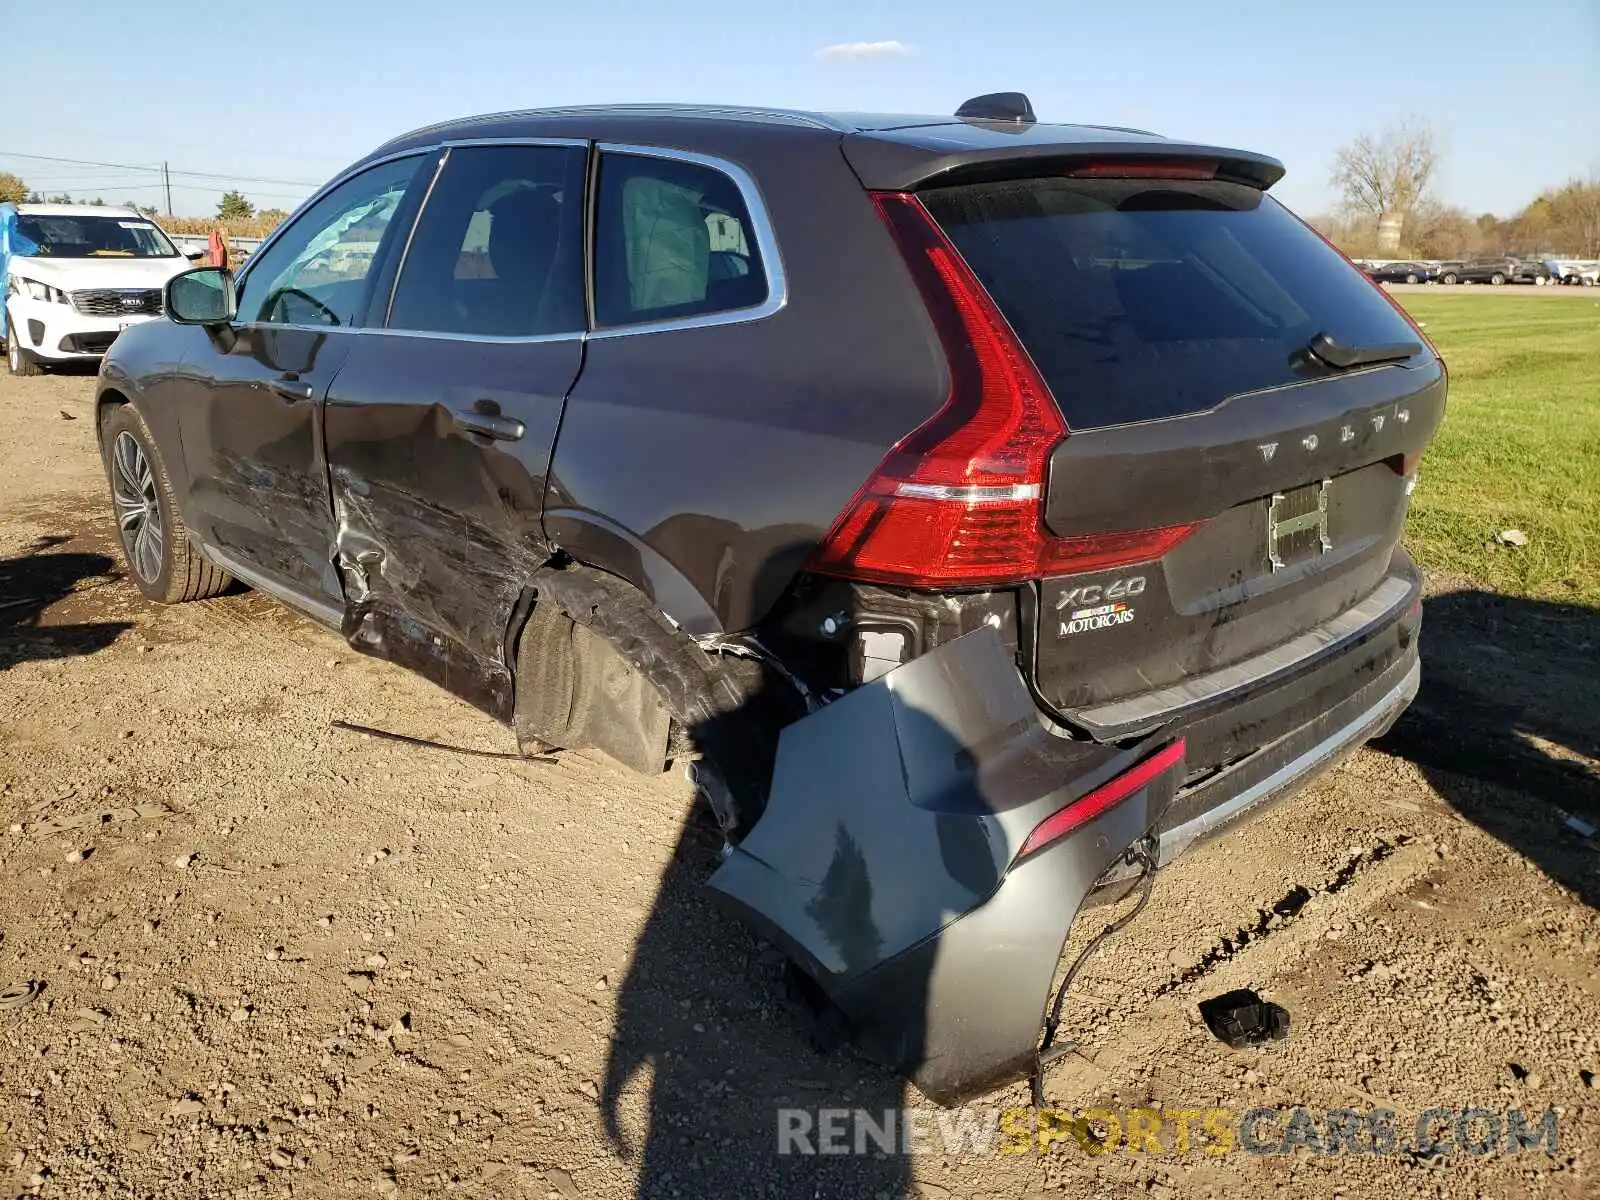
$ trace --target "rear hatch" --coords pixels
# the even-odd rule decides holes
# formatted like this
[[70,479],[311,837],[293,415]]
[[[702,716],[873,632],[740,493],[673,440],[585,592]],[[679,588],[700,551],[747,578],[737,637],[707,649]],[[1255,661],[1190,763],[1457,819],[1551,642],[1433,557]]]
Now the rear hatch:
[[1050,454],[1042,520],[1061,539],[1157,530],[1136,540],[1151,552],[1105,569],[1040,579],[1031,656],[1036,692],[1063,714],[1157,689],[1240,663],[1331,621],[1374,593],[1388,573],[1402,527],[1418,455],[1441,419],[1445,395],[1444,367],[1420,333],[1382,291],[1257,185],[1208,177],[1208,166],[1142,161],[1079,164],[1048,174],[917,190],[921,201],[1008,320],[1053,395],[1070,432]]

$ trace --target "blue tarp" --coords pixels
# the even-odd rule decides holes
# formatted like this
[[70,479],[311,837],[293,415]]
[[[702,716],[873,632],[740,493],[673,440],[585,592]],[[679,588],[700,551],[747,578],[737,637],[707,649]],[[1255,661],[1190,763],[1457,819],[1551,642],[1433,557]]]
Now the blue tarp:
[[[17,219],[18,215],[15,203],[0,203],[0,289],[9,297],[10,258],[14,255],[31,256],[37,252],[38,246],[20,232]],[[0,301],[0,336],[6,335],[6,308]]]

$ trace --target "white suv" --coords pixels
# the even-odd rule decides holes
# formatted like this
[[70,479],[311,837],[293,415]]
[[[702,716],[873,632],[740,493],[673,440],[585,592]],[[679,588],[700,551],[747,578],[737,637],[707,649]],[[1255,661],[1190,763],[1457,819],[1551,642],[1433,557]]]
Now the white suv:
[[0,205],[0,272],[4,278],[4,310],[0,326],[12,375],[35,375],[42,364],[98,360],[125,327],[160,316],[165,281],[192,265],[157,226],[135,210],[115,207],[40,204]]

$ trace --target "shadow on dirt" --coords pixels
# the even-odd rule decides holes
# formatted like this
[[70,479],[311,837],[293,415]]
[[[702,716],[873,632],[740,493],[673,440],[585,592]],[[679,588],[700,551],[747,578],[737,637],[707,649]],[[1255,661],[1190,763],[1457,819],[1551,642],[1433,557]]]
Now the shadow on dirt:
[[82,581],[117,576],[118,568],[113,559],[101,553],[52,552],[55,548],[73,540],[65,535],[41,538],[18,557],[0,560],[0,671],[29,660],[82,656],[104,649],[132,625],[128,622],[57,623],[46,618],[51,605],[74,593]]
[[[896,1074],[853,1053],[798,994],[784,954],[768,945],[720,906],[706,882],[719,866],[724,836],[703,793],[687,817],[616,996],[616,1014],[600,1096],[600,1112],[613,1149],[637,1166],[637,1198],[664,1197],[899,1197],[913,1192],[911,1161],[905,1154],[806,1154],[800,1144],[780,1149],[781,1110],[800,1110],[791,1120],[818,1121],[822,1109],[863,1109],[880,1119],[887,1110],[901,1111],[907,1085]],[[728,668],[741,673],[743,702],[732,710],[696,723],[689,736],[702,753],[763,776],[770,774],[778,743],[771,731],[804,714],[804,703],[786,682],[749,659]],[[648,1091],[645,1144],[629,1144],[619,1119],[625,1093]],[[920,1028],[920,1012],[906,1011],[906,1024]],[[767,572],[785,570],[769,561]]]
[[[878,1118],[903,1104],[903,1085],[896,1076],[841,1049],[819,1054],[802,1033],[803,1019],[781,997],[782,959],[716,906],[705,882],[716,865],[721,833],[700,805],[684,827],[619,991],[600,1105],[612,1146],[638,1169],[637,1197],[726,1197],[902,1196],[912,1192],[911,1162],[905,1155],[779,1153],[780,1110],[799,1109],[815,1121],[821,1109],[863,1109]],[[628,1141],[618,1124],[624,1089],[648,1090],[647,1132],[643,1146]]]
[[1600,853],[1565,823],[1566,815],[1600,826],[1600,610],[1464,589],[1427,599],[1422,630],[1423,683],[1417,701],[1374,748],[1416,762],[1442,797],[1464,816],[1574,892],[1592,908],[1600,908]]

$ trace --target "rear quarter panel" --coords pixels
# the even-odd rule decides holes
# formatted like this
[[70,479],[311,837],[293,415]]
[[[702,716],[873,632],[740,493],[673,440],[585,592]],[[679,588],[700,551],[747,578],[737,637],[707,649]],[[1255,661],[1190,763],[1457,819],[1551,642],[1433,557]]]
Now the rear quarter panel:
[[864,190],[842,158],[837,137],[807,131],[768,128],[725,132],[715,147],[698,142],[693,149],[737,162],[755,178],[771,219],[788,288],[788,303],[771,317],[742,323],[592,338],[558,436],[546,505],[546,530],[552,541],[578,559],[632,579],[693,634],[748,628],[763,616],[888,449],[941,405],[949,388],[942,353],[914,286]]

